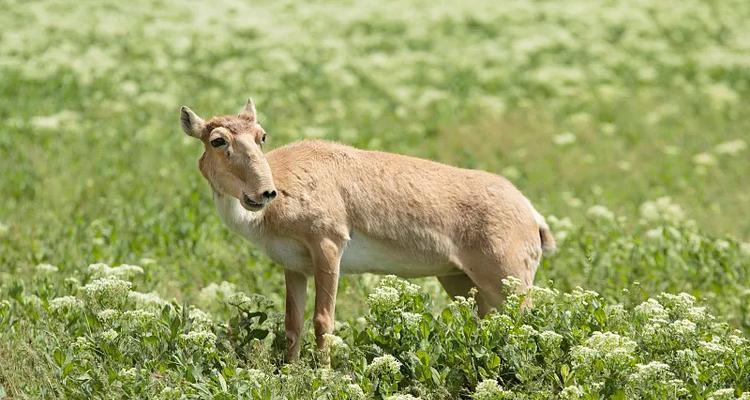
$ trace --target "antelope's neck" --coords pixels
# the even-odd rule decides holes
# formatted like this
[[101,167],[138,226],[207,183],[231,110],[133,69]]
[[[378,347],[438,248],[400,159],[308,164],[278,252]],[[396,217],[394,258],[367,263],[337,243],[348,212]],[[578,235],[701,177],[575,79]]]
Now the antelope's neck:
[[231,196],[219,194],[214,191],[213,196],[216,207],[222,221],[233,231],[241,235],[253,243],[258,244],[261,242],[264,209],[257,212],[251,212],[242,207],[238,199]]

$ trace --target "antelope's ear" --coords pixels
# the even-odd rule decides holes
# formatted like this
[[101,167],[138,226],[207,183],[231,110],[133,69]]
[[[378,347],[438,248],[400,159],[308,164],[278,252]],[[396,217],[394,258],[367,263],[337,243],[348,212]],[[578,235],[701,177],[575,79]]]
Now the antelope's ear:
[[182,106],[180,110],[180,117],[181,127],[184,132],[188,135],[197,138],[201,138],[201,133],[205,125],[204,120],[194,113],[191,109],[186,106]]
[[238,116],[249,120],[252,122],[257,122],[257,114],[255,104],[252,98],[248,98],[247,102],[245,106]]

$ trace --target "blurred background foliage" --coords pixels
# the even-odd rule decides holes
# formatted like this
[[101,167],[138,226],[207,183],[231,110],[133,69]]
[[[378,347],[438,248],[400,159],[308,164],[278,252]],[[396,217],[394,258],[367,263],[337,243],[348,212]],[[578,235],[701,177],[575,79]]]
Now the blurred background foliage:
[[[247,291],[261,293],[281,304],[282,274],[248,244],[222,227],[210,199],[210,190],[195,167],[201,146],[179,131],[178,107],[186,103],[204,117],[237,112],[249,95],[255,98],[272,148],[307,137],[335,140],[363,148],[393,151],[503,174],[516,184],[544,213],[581,224],[591,206],[602,204],[619,216],[624,233],[637,226],[642,204],[668,195],[701,230],[742,240],[750,238],[750,168],[747,145],[750,122],[750,3],[742,0],[664,2],[578,0],[574,2],[526,1],[489,2],[360,2],[222,1],[206,3],[151,0],[83,2],[55,1],[33,2],[5,0],[0,18],[0,267],[0,282],[24,276],[29,267],[45,261],[73,273],[93,262],[152,264],[152,287],[168,297],[191,300],[209,283],[227,280]],[[542,276],[619,289],[620,280],[597,282],[572,273],[591,252],[563,244],[558,262],[547,262]],[[364,294],[372,277],[345,279],[342,290]],[[346,296],[339,308],[344,315],[360,308],[359,296]]]

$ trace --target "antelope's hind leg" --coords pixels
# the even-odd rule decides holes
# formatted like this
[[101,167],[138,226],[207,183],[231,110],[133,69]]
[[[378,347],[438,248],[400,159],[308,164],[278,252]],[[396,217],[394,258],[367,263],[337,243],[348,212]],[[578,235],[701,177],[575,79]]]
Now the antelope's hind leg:
[[[468,297],[470,289],[478,287],[466,274],[462,273],[453,275],[439,276],[437,278],[445,290],[452,299],[458,296]],[[477,293],[475,297],[478,307],[480,316],[485,316],[491,309],[490,305],[486,302],[481,294]]]
[[[478,289],[478,302],[480,315],[485,315],[493,309],[501,307],[505,300],[506,295],[502,280],[511,276],[517,278],[521,281],[521,290],[526,290],[533,284],[535,272],[541,256],[541,251],[529,251],[524,245],[517,248],[509,249],[500,255],[476,254],[467,254],[462,258],[463,270],[465,274]],[[527,306],[531,305],[528,298],[523,305]]]

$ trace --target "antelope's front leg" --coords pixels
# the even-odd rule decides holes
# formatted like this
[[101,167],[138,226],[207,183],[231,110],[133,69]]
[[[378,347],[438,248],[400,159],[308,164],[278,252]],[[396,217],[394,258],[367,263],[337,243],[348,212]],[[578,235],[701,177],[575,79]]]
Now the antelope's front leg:
[[294,361],[299,358],[302,335],[302,331],[304,324],[304,314],[307,290],[307,277],[301,273],[289,270],[285,270],[286,295],[285,314],[285,322],[287,353],[287,361]]
[[314,248],[312,252],[315,286],[315,308],[313,321],[314,325],[317,345],[320,350],[324,350],[324,335],[329,334],[333,332],[335,307],[342,246],[329,239],[323,239]]

